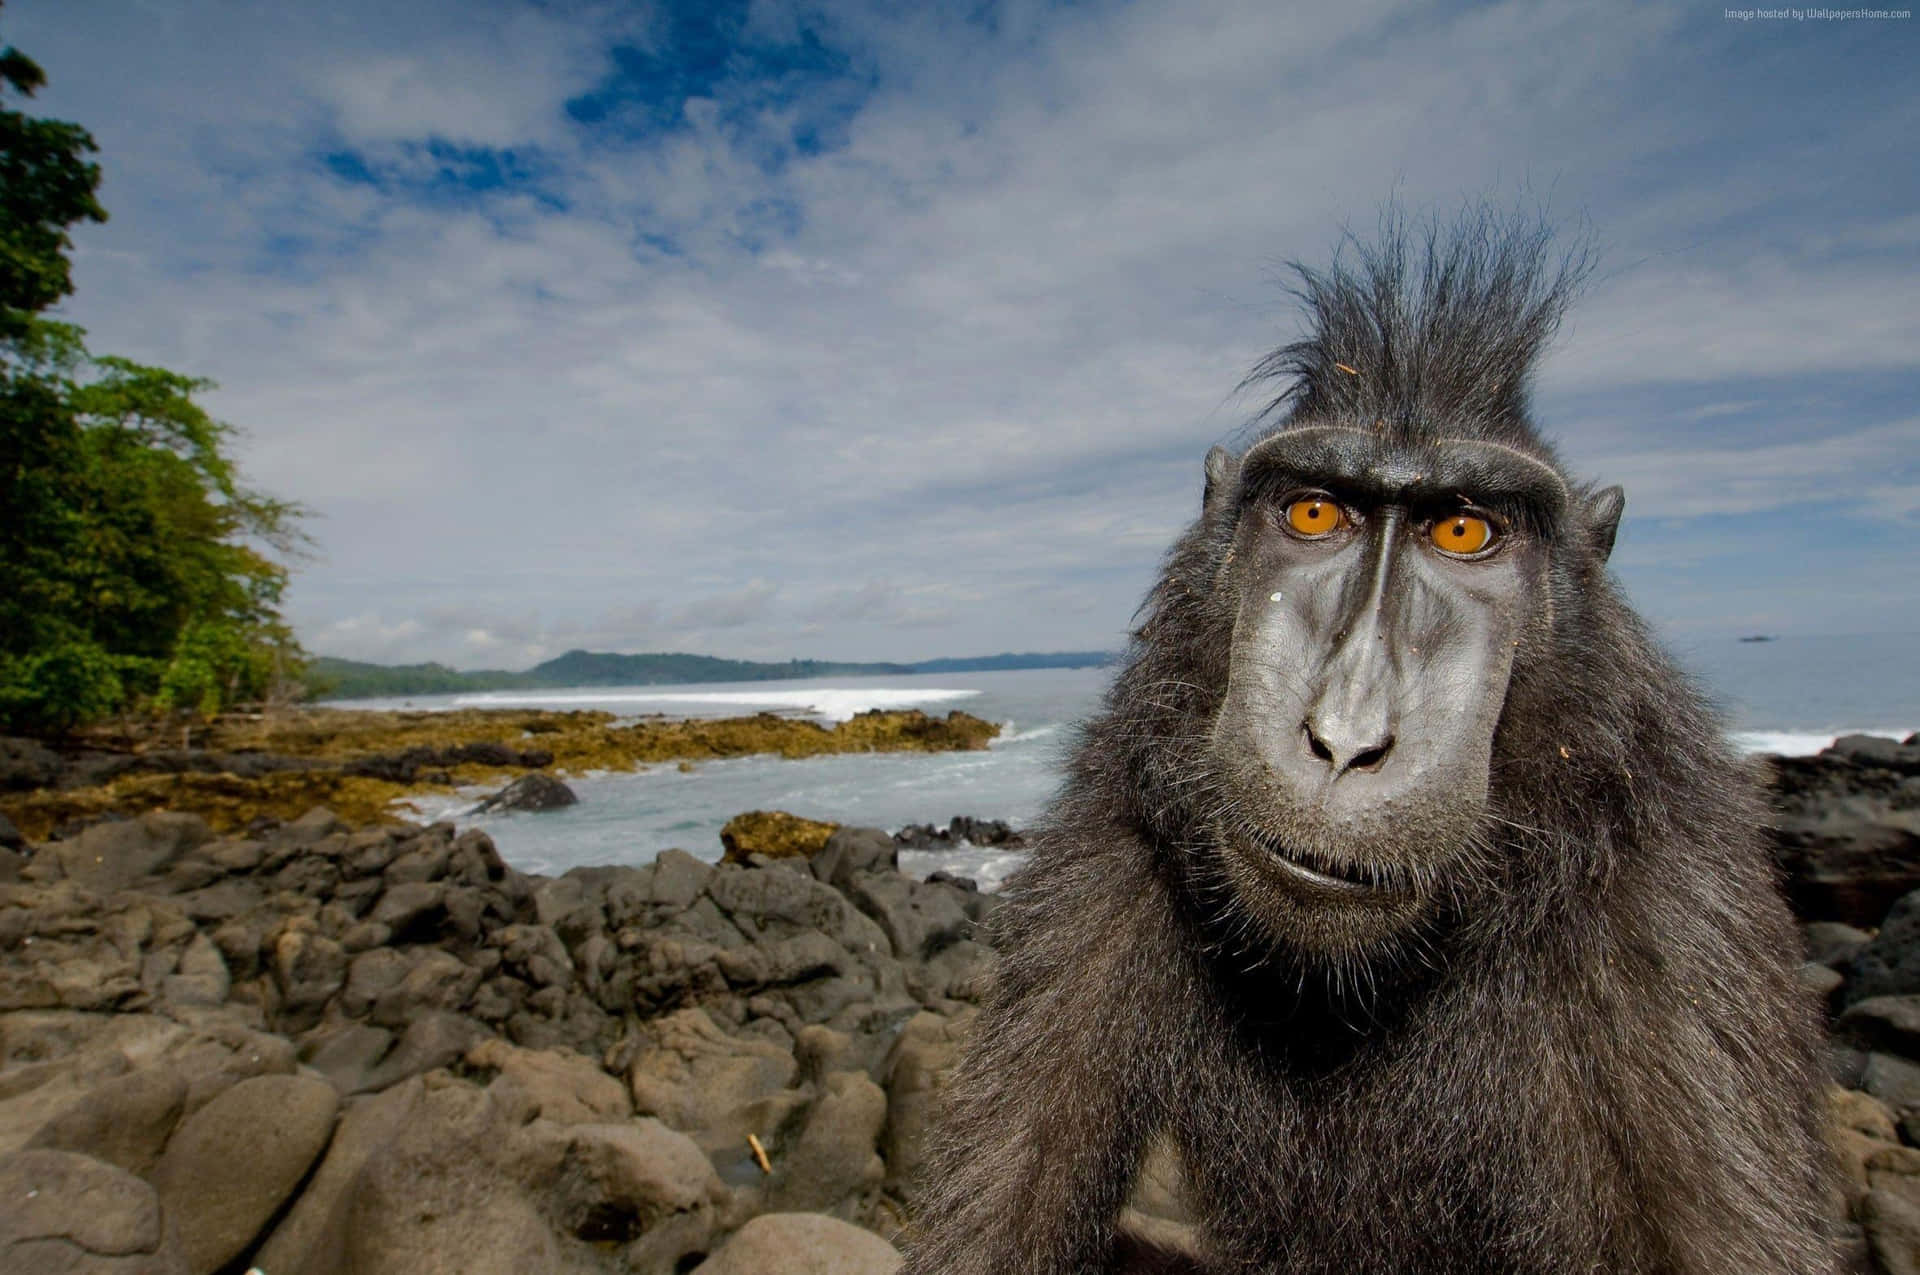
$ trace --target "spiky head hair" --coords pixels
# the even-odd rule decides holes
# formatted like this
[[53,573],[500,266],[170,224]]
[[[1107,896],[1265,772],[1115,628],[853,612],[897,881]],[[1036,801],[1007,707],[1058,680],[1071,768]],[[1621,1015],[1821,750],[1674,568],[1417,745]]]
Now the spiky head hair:
[[1287,382],[1264,415],[1281,417],[1280,426],[1339,420],[1386,430],[1408,438],[1477,437],[1535,450],[1542,444],[1528,413],[1533,369],[1590,269],[1591,253],[1584,239],[1568,252],[1555,252],[1553,231],[1543,221],[1502,213],[1482,205],[1445,227],[1431,220],[1415,225],[1395,210],[1383,214],[1380,237],[1369,244],[1349,233],[1326,271],[1291,263],[1309,333],[1263,359],[1246,383]]

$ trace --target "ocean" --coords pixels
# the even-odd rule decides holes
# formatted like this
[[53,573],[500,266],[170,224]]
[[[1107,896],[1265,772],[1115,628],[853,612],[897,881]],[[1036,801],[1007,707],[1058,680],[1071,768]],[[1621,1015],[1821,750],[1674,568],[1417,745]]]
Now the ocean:
[[[986,751],[943,754],[856,754],[793,761],[759,757],[698,764],[690,773],[665,764],[639,773],[592,774],[568,779],[581,802],[570,809],[534,814],[477,815],[470,812],[477,794],[420,801],[417,815],[487,829],[510,864],[523,871],[553,874],[581,865],[646,863],[667,847],[679,847],[706,861],[719,859],[719,828],[736,813],[774,808],[807,817],[895,830],[909,823],[945,824],[954,814],[997,818],[1019,827],[1031,823],[1051,798],[1075,724],[1093,712],[1113,670],[1083,668],[662,687],[593,688],[353,702],[342,706],[439,708],[529,705],[604,709],[623,715],[725,716],[766,710],[838,720],[869,708],[959,709],[1003,724],[1003,735]],[[1726,713],[1733,742],[1748,752],[1815,753],[1839,734],[1862,732],[1904,737],[1920,727],[1920,643],[1912,634],[1670,642],[1670,648]],[[921,874],[943,868],[994,886],[1019,860],[1015,852],[967,848],[949,852],[905,852],[902,867]]]

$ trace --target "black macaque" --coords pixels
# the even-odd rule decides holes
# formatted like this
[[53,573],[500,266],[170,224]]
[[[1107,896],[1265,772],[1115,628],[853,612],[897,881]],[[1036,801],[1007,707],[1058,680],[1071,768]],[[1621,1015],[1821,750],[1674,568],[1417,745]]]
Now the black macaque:
[[[995,919],[1004,965],[955,1082],[907,1252],[906,1275],[1065,1275],[1124,1270],[1351,1275],[1815,1273],[1835,1269],[1817,1015],[1795,980],[1798,943],[1764,848],[1757,786],[1701,698],[1651,640],[1605,571],[1625,499],[1570,478],[1529,417],[1528,377],[1586,269],[1584,252],[1558,253],[1543,225],[1481,210],[1446,228],[1390,217],[1371,246],[1348,242],[1329,269],[1297,271],[1310,333],[1266,358],[1251,379],[1284,382],[1262,433],[1239,455],[1212,450],[1201,516],[1173,547],[1103,711],[1085,729],[1059,799]],[[1117,1225],[1146,1142],[1164,1134],[1179,1148],[1198,1221],[1199,1253],[1161,1253]]]

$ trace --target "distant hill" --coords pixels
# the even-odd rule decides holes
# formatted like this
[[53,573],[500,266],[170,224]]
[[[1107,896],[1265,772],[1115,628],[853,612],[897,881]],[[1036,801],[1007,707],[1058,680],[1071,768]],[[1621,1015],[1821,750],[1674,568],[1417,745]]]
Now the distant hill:
[[1116,657],[1108,652],[1005,653],[981,657],[949,658],[903,663],[871,663],[794,660],[782,663],[743,661],[683,653],[614,654],[574,650],[523,671],[488,670],[458,671],[437,663],[388,666],[324,656],[314,658],[306,675],[310,699],[353,699],[517,689],[764,681],[837,676],[898,675],[1104,666]]

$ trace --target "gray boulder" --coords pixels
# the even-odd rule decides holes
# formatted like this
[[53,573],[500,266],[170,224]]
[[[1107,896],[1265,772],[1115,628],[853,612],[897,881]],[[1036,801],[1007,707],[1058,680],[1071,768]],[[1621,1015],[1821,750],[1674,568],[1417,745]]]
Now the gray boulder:
[[305,1175],[329,1140],[338,1103],[336,1091],[324,1081],[300,1076],[262,1076],[236,1084],[186,1120],[170,1140],[151,1177],[177,1231],[190,1268],[200,1272],[214,1272],[248,1248]]
[[813,1214],[765,1214],[747,1223],[712,1256],[695,1268],[693,1275],[893,1275],[903,1260],[897,1249],[871,1233],[836,1219]]
[[167,1227],[160,1200],[152,1187],[127,1171],[76,1153],[46,1149],[20,1151],[0,1159],[0,1253],[8,1275],[194,1275],[192,1269]]

